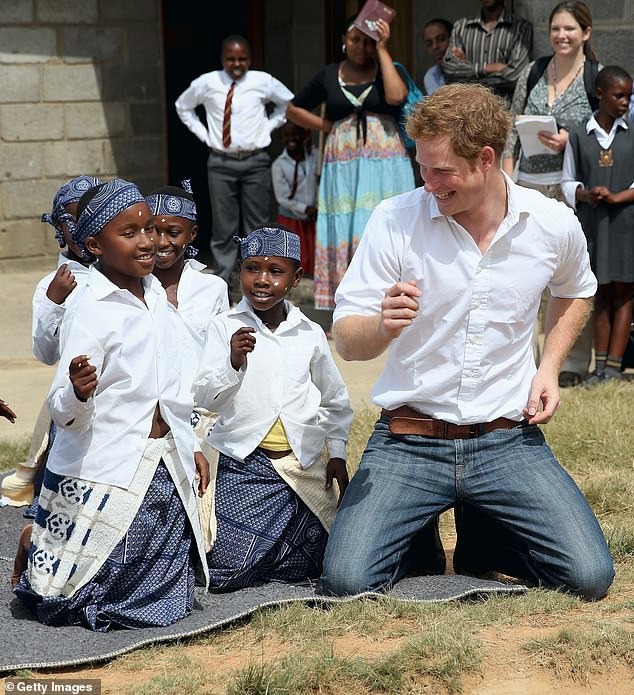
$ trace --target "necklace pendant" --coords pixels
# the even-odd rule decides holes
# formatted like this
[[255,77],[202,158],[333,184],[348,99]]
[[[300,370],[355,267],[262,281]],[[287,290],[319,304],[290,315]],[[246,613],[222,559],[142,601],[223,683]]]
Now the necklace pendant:
[[613,155],[612,152],[612,148],[606,150],[604,149],[600,149],[599,157],[598,162],[599,167],[612,167],[614,163]]

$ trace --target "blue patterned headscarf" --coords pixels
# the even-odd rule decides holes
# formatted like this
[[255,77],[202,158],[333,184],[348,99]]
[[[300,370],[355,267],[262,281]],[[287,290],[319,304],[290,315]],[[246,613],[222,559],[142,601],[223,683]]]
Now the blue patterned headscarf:
[[271,224],[254,229],[245,237],[234,236],[233,240],[239,245],[239,253],[240,259],[256,256],[276,256],[290,258],[300,262],[300,237],[284,226],[276,224]]
[[71,214],[66,211],[66,205],[76,203],[87,190],[102,183],[100,179],[92,176],[82,175],[73,179],[60,187],[54,197],[51,214],[45,213],[41,216],[41,221],[52,225],[56,229],[55,237],[62,249],[66,246],[62,231],[62,226],[65,222],[71,235],[73,235],[75,228],[75,223]]
[[88,202],[85,208],[79,215],[73,239],[87,257],[89,253],[85,246],[85,241],[88,237],[95,236],[111,221],[119,214],[132,205],[146,202],[136,184],[122,179],[113,179],[99,187],[95,194]]
[[[181,188],[171,186],[156,190],[146,197],[147,202],[153,215],[156,216],[161,215],[182,217],[196,223],[197,219],[197,213],[196,204],[193,198],[193,194],[190,180],[186,179],[181,182]],[[188,245],[185,251],[185,258],[194,258],[198,253],[198,248]]]

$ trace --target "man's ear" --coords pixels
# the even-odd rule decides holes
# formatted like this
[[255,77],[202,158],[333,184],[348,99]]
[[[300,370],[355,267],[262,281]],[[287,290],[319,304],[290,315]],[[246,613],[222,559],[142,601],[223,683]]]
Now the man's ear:
[[88,251],[95,256],[100,256],[102,253],[99,242],[97,237],[90,236],[85,239],[85,245]]
[[488,170],[493,167],[496,163],[496,155],[495,151],[492,147],[488,146],[484,146],[481,151],[480,156],[480,160],[483,167]]

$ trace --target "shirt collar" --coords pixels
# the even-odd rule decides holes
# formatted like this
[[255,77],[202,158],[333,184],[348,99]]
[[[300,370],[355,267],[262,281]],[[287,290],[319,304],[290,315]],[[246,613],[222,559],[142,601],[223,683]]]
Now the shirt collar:
[[[287,315],[286,320],[279,326],[284,326],[284,330],[295,326],[307,320],[298,307],[284,299]],[[244,296],[237,305],[229,310],[228,315],[239,315],[244,314],[253,318],[259,325],[264,326],[260,318],[253,310],[247,299]]]
[[[601,132],[605,132],[602,127],[595,118],[596,113],[595,111],[586,124],[586,132],[589,134],[595,130],[600,130]],[[628,129],[628,125],[623,117],[618,117],[614,122],[609,134],[615,133],[618,127],[620,127],[624,129]]]
[[[118,294],[123,297],[127,298],[131,298],[138,301],[128,290],[120,288],[113,283],[93,265],[90,270],[87,283],[91,288],[97,300],[101,300],[113,294]],[[151,274],[141,279],[145,295],[159,293],[163,291],[160,283],[154,275]]]
[[[494,241],[504,234],[509,229],[519,221],[521,214],[530,214],[530,209],[522,194],[522,188],[514,183],[506,173],[502,171],[505,180],[507,193],[507,213],[494,239]],[[429,209],[431,220],[443,219],[445,216],[440,213],[436,199],[433,194],[429,194]],[[451,221],[454,218],[450,217]]]
[[[505,7],[497,21],[496,26],[502,24],[512,24],[513,20],[513,16]],[[481,12],[478,16],[472,17],[467,20],[467,24],[470,25],[477,24],[484,27],[484,22],[483,17]]]
[[206,268],[207,266],[193,258],[185,259],[185,267],[189,266],[193,270],[200,272]]

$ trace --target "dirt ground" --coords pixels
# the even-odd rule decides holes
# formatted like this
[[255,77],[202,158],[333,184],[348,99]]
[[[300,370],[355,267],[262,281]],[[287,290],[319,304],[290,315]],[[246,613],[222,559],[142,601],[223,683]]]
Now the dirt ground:
[[[574,610],[551,615],[526,615],[508,624],[486,627],[476,635],[485,646],[485,656],[477,672],[461,677],[463,695],[605,695],[609,692],[619,695],[634,693],[634,675],[626,665],[615,668],[596,666],[596,671],[582,677],[552,671],[542,666],[536,658],[526,653],[523,646],[528,640],[554,636],[565,628],[585,624],[592,617],[594,604],[587,603]],[[202,644],[196,642],[159,647],[158,652],[135,658],[135,654],[95,667],[69,669],[37,673],[35,678],[101,679],[102,695],[124,695],[141,688],[143,693],[160,692],[180,695],[189,691],[182,689],[161,689],[148,686],[149,681],[161,675],[173,674],[181,669],[185,672],[194,667],[207,676],[202,692],[217,695],[224,693],[229,675],[248,665],[278,660],[294,649],[294,645],[274,635],[262,639],[262,635],[247,631],[234,640],[215,642],[210,640]],[[334,636],[331,642],[333,655],[348,658],[376,658],[398,647],[405,639],[415,635],[413,631],[401,637],[393,638],[364,637],[356,635]],[[621,590],[603,600],[600,605],[615,621],[632,622],[632,613],[623,616],[623,601],[634,606],[634,589]],[[446,691],[431,679],[421,679],[417,693],[443,695]],[[382,634],[403,633],[402,620],[394,620],[392,624],[382,624]],[[454,538],[444,538],[449,568],[451,564]]]

